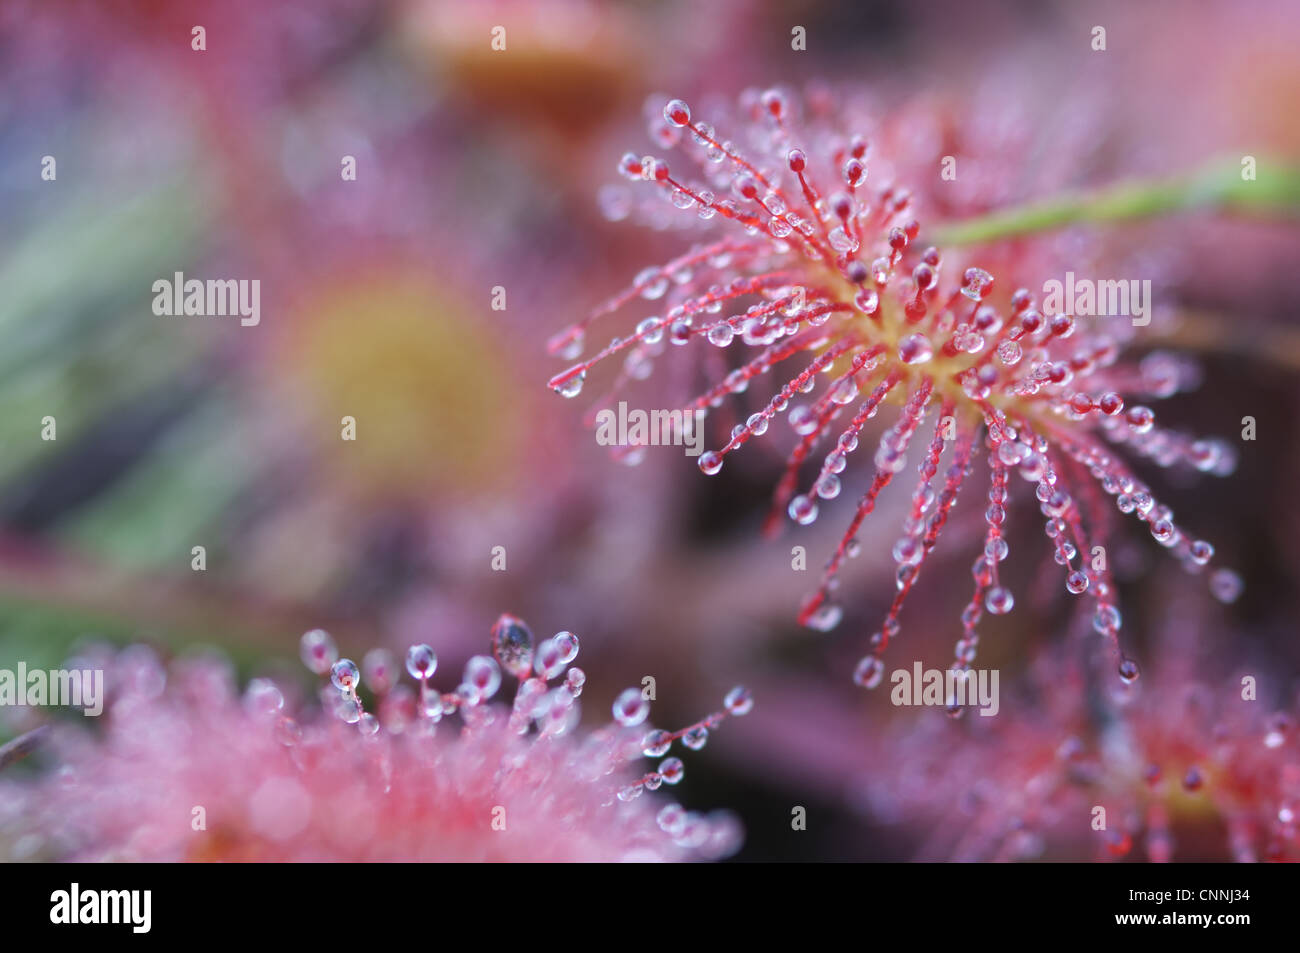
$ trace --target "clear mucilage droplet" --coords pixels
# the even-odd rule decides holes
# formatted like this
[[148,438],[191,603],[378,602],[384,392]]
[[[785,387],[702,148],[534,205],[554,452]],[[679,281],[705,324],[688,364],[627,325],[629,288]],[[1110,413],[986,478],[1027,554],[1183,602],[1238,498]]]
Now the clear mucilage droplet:
[[576,397],[581,393],[585,379],[585,372],[581,372],[556,385],[555,390],[562,396],[566,398],[572,398]]
[[426,644],[412,645],[408,650],[406,658],[406,668],[411,677],[417,680],[426,680],[435,673],[437,666],[437,657],[432,647]]
[[684,776],[684,763],[679,759],[675,757],[667,758],[659,764],[657,772],[667,784],[674,785],[680,782]]
[[486,656],[474,656],[467,662],[463,676],[462,689],[469,689],[466,698],[473,704],[479,704],[493,697],[501,684],[501,672],[496,660]]
[[815,610],[806,625],[815,631],[828,632],[835,628],[843,617],[843,608],[831,603],[824,603]]
[[989,292],[993,283],[993,277],[987,270],[971,267],[964,272],[961,293],[972,300],[979,301]]
[[695,726],[685,732],[681,739],[683,744],[688,748],[692,750],[699,750],[703,748],[707,742],[709,735],[708,729],[703,726]]
[[707,475],[715,475],[720,471],[723,463],[723,458],[722,454],[716,451],[707,451],[699,457],[697,464],[703,473]]
[[873,655],[862,657],[857,666],[853,676],[854,682],[861,687],[871,689],[880,684],[884,673],[884,665],[880,658]]
[[643,754],[648,757],[661,757],[667,754],[671,747],[672,741],[672,736],[670,732],[661,729],[657,729],[648,733],[643,740],[642,744]]
[[544,640],[538,644],[534,654],[533,669],[539,679],[548,680],[559,675],[564,668],[563,651],[554,638]]
[[349,659],[344,658],[335,662],[330,671],[332,684],[341,692],[353,692],[359,683],[360,675],[357,665]]
[[627,688],[616,699],[612,707],[613,716],[618,723],[624,726],[634,726],[643,723],[649,715],[650,706],[639,688]]
[[724,706],[732,716],[742,716],[748,713],[753,708],[753,700],[752,693],[746,688],[742,686],[736,686],[731,689],[724,698]]
[[818,514],[818,506],[809,496],[800,494],[793,498],[788,507],[789,516],[796,522],[802,525],[808,525],[815,521]]
[[509,614],[502,614],[491,629],[491,643],[493,654],[500,664],[502,669],[517,678],[524,678],[530,673],[533,660],[533,638],[531,632],[521,619]]
[[323,675],[330,671],[332,665],[338,658],[338,650],[331,636],[322,629],[314,629],[304,634],[300,641],[300,657],[307,668],[315,674]]
[[567,671],[565,678],[565,687],[573,697],[577,698],[581,695],[586,679],[585,674],[581,668],[573,667]]
[[371,649],[364,657],[361,668],[363,680],[368,687],[378,695],[384,695],[391,689],[398,674],[394,657],[388,650],[381,648]]
[[573,661],[579,653],[579,639],[574,633],[567,631],[561,631],[552,638],[561,652],[561,661],[566,664]]
[[251,714],[262,716],[267,716],[276,714],[283,709],[284,703],[283,695],[278,687],[270,679],[260,678],[254,678],[249,683],[243,697],[244,708]]
[[925,363],[931,360],[933,356],[933,347],[928,337],[920,333],[915,333],[908,336],[901,341],[899,347],[899,358],[906,364],[912,365]]
[[1011,611],[1014,606],[1014,597],[1009,590],[1001,586],[996,586],[989,589],[986,595],[985,604],[988,611],[996,615],[1005,614]]

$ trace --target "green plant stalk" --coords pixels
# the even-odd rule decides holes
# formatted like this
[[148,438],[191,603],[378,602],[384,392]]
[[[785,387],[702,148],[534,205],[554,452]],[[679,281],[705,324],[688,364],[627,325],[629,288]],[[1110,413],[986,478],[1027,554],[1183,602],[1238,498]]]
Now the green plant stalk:
[[1265,161],[1256,162],[1256,179],[1243,179],[1241,162],[1218,161],[1195,173],[1168,178],[1122,183],[1096,190],[1063,195],[963,221],[940,224],[934,231],[936,243],[943,246],[976,244],[1054,230],[1078,224],[1100,224],[1150,218],[1181,211],[1207,209],[1294,220],[1300,219],[1300,167]]

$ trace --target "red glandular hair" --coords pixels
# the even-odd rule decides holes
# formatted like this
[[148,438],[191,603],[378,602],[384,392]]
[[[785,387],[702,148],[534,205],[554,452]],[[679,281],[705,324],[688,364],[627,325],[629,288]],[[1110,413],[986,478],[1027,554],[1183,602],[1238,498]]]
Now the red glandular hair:
[[[1196,375],[1180,362],[1161,353],[1140,362],[1121,357],[1134,322],[1052,313],[1029,287],[1050,277],[1046,257],[1026,242],[982,248],[980,262],[960,260],[925,242],[916,209],[946,205],[941,198],[907,189],[824,91],[803,102],[779,90],[743,94],[726,138],[679,100],[669,101],[651,131],[660,145],[685,153],[685,163],[627,153],[618,166],[625,177],[646,184],[643,200],[607,199],[608,212],[617,219],[638,212],[662,227],[665,198],[702,240],[668,264],[645,268],[628,288],[552,339],[552,352],[578,360],[592,324],[641,300],[657,301],[660,310],[549,381],[555,391],[574,398],[594,365],[621,355],[624,364],[610,394],[647,375],[667,346],[706,345],[743,352],[714,384],[681,409],[706,412],[751,389],[767,395],[722,444],[698,457],[702,472],[716,475],[726,459],[784,415],[798,438],[775,490],[769,529],[782,514],[807,525],[837,496],[865,426],[887,404],[902,406],[873,453],[874,472],[799,619],[815,629],[831,629],[843,613],[833,599],[842,565],[860,548],[859,530],[910,451],[920,447],[919,474],[901,535],[892,546],[898,590],[853,677],[870,688],[883,678],[882,654],[899,631],[901,610],[981,455],[988,470],[985,544],[974,562],[974,589],[963,613],[954,667],[968,670],[976,655],[981,615],[1008,613],[1016,601],[998,572],[1009,551],[1005,530],[1013,475],[1032,484],[1066,591],[1092,600],[1094,629],[1108,642],[1122,679],[1135,680],[1139,666],[1119,649],[1121,618],[1110,573],[1093,549],[1106,541],[1112,506],[1142,521],[1155,539],[1193,572],[1202,571],[1215,554],[1212,544],[1190,535],[1114,448],[1122,447],[1163,467],[1183,464],[1222,476],[1234,470],[1235,453],[1221,441],[1197,439],[1159,426],[1143,399],[1171,396]],[[1230,570],[1212,572],[1211,587],[1224,600],[1235,598],[1241,582]],[[937,155],[933,168],[908,170],[937,194],[943,184]],[[816,451],[823,455],[804,489],[799,479]],[[618,453],[635,461],[644,447],[618,448]]]

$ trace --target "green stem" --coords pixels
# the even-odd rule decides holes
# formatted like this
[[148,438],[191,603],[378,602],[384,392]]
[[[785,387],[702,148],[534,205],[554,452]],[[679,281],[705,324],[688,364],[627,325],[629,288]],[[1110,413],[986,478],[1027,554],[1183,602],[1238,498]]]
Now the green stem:
[[1057,229],[1080,223],[1104,223],[1147,218],[1179,211],[1207,208],[1292,219],[1300,218],[1300,167],[1262,160],[1257,163],[1255,179],[1244,179],[1241,161],[1217,161],[1197,172],[1174,177],[1122,183],[1092,191],[1068,194],[971,219],[943,224],[934,229],[938,245],[974,244]]
[[0,770],[25,757],[38,747],[48,734],[49,730],[48,726],[42,725],[16,738],[0,747]]

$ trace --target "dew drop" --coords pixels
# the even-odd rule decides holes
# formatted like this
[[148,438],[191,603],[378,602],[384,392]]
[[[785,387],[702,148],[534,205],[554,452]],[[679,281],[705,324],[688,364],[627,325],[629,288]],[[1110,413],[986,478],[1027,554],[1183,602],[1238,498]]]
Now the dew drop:
[[1114,629],[1120,628],[1122,620],[1119,610],[1115,606],[1109,605],[1100,605],[1094,615],[1093,624],[1094,630],[1100,634],[1105,634]]
[[818,424],[818,417],[814,410],[806,405],[798,405],[790,410],[787,418],[791,427],[800,435],[808,435],[816,431]]
[[662,831],[672,836],[676,836],[680,831],[685,818],[686,811],[679,805],[675,803],[671,803],[661,808],[656,817],[656,822]]
[[1030,451],[1025,445],[1017,441],[1005,440],[999,445],[997,453],[1000,461],[1007,466],[1017,466],[1023,461]]
[[869,655],[862,658],[856,666],[853,677],[854,682],[861,687],[868,689],[872,689],[879,685],[883,678],[884,670],[883,662],[877,657],[873,655]]
[[470,658],[465,667],[462,686],[471,689],[470,701],[475,705],[492,698],[499,688],[501,681],[501,672],[497,663],[493,658],[479,655]]
[[531,669],[533,658],[533,638],[531,632],[522,620],[512,615],[502,614],[491,629],[491,645],[493,654],[503,670],[518,678],[525,678]]
[[985,604],[988,611],[995,615],[1006,614],[1012,610],[1015,602],[1013,594],[1003,586],[994,586],[986,593]]
[[271,680],[264,678],[254,678],[249,683],[243,697],[244,710],[255,716],[265,716],[275,714],[282,710],[284,705],[284,698],[282,692]]
[[898,539],[893,547],[892,554],[895,561],[901,565],[914,566],[920,563],[924,554],[924,550],[919,540],[913,537],[908,536]]
[[742,716],[750,712],[753,706],[753,700],[752,693],[746,688],[742,686],[734,686],[727,694],[724,699],[724,706],[732,716]]
[[1211,574],[1209,582],[1211,591],[1215,598],[1226,604],[1234,603],[1239,597],[1243,588],[1241,577],[1234,571],[1227,569],[1220,569]]
[[841,491],[841,482],[839,478],[833,474],[827,473],[820,476],[814,485],[814,489],[818,496],[824,499],[828,500],[836,498]]
[[925,363],[931,360],[933,356],[933,348],[929,339],[924,334],[917,333],[906,336],[899,344],[899,358],[906,364],[913,365]]
[[698,460],[697,464],[701,471],[707,475],[715,475],[721,470],[723,463],[723,455],[717,451],[708,451],[701,455]]
[[809,525],[816,520],[818,513],[818,506],[809,496],[801,494],[793,498],[788,507],[789,516],[796,522],[802,525]]
[[636,327],[638,337],[647,344],[657,344],[663,337],[663,322],[657,317],[651,316],[642,320]]
[[554,389],[563,397],[568,398],[572,398],[576,397],[581,393],[587,372],[583,371],[568,378],[554,385]]
[[823,603],[810,616],[807,623],[807,627],[816,631],[827,632],[835,628],[841,620],[843,615],[843,610],[840,606],[830,603]]
[[1005,560],[1009,553],[1009,547],[1005,539],[999,536],[989,539],[986,543],[984,550],[986,557],[991,560],[1000,562]]
[[648,733],[642,741],[643,754],[648,757],[661,757],[670,751],[672,741],[672,733],[661,729],[657,729]]
[[303,634],[300,643],[300,657],[308,669],[318,675],[326,674],[338,657],[337,648],[331,636],[322,629],[315,629]]
[[544,681],[555,677],[564,669],[563,651],[554,638],[550,638],[539,643],[534,653],[533,668],[538,678]]
[[425,716],[434,722],[440,721],[444,712],[444,701],[441,693],[429,683],[423,682],[420,689],[420,704]]
[[624,726],[634,726],[643,723],[649,715],[650,706],[639,688],[627,688],[615,700],[612,707],[613,716],[618,723]]
[[1265,747],[1272,749],[1280,747],[1284,743],[1287,734],[1290,729],[1290,720],[1285,713],[1277,713],[1270,718],[1264,740]]
[[437,657],[433,649],[428,644],[419,644],[409,647],[406,657],[406,668],[411,677],[421,681],[427,679],[435,673],[437,666]]
[[849,404],[857,397],[859,390],[856,381],[850,377],[838,383],[830,392],[829,396],[832,402],[841,406]]
[[652,266],[641,271],[634,279],[634,283],[640,290],[641,297],[647,300],[656,300],[663,297],[669,286],[669,279],[662,273],[661,269]]
[[567,631],[561,631],[554,636],[553,640],[561,653],[561,661],[565,664],[572,662],[579,653],[579,639],[574,633]]
[[350,659],[344,658],[334,663],[330,671],[331,682],[340,692],[353,692],[357,686],[360,678],[358,667]]
[[724,321],[710,327],[707,333],[707,338],[710,343],[718,347],[725,347],[731,344],[734,337],[735,332],[730,323]]
[[664,782],[670,785],[675,785],[681,781],[684,776],[684,765],[682,761],[675,757],[670,757],[661,762],[658,767],[658,772],[662,777]]
[[363,713],[360,701],[354,695],[348,694],[339,696],[334,709],[338,717],[348,724],[356,724],[360,719]]
[[572,696],[576,698],[581,695],[586,679],[585,674],[581,668],[573,667],[568,670],[565,680],[565,686]]
[[621,158],[619,164],[619,171],[625,177],[631,180],[641,180],[643,172],[642,160],[632,152],[627,152]]
[[689,124],[691,116],[689,106],[683,101],[679,99],[672,99],[664,107],[663,114],[666,121],[671,125],[677,127],[683,127]]
[[981,268],[968,268],[963,275],[961,293],[972,300],[979,301],[988,294],[993,283],[993,275]]
[[685,732],[681,739],[683,744],[688,748],[692,750],[700,750],[706,745],[709,736],[709,732],[707,728],[701,725],[697,725]]

